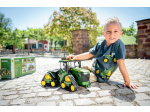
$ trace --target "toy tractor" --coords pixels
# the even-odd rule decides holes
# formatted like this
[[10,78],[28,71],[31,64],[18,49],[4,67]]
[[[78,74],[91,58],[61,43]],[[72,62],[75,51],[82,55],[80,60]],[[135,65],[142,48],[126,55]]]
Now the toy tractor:
[[[90,75],[90,71],[85,69],[81,68],[81,61],[79,60],[71,61],[73,60],[62,60],[58,61],[60,62],[60,69],[56,69],[51,71],[48,71],[44,76],[41,82],[41,84],[42,86],[49,85],[53,87],[59,86],[60,84],[61,88],[70,88],[71,91],[75,91],[78,90],[79,87],[77,86],[79,85],[83,86],[87,88],[88,87],[90,87],[90,83],[89,79]],[[62,70],[61,66],[61,64],[62,62],[64,67]],[[74,67],[72,67],[72,63],[74,63]],[[77,67],[76,65],[76,61],[78,65]]]

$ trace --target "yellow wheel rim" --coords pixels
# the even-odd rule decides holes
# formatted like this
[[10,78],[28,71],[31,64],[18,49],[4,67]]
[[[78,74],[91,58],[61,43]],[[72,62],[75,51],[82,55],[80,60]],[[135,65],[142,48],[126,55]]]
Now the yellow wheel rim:
[[47,85],[46,84],[46,81],[42,81],[41,84],[43,86]]
[[107,79],[109,78],[108,76]]
[[66,84],[65,83],[61,83],[61,87],[64,88],[66,87]]
[[99,74],[99,70],[97,70],[96,73]]
[[70,78],[67,76],[65,78],[66,83],[67,82],[71,82]]
[[104,78],[104,76],[101,77]]
[[104,59],[104,62],[108,62],[108,59]]
[[45,78],[45,79],[50,80],[51,78],[48,73],[47,75],[46,73]]
[[107,76],[110,76],[111,72],[112,71],[109,71]]
[[116,62],[117,62],[116,58],[114,58],[113,61]]
[[75,89],[73,85],[71,85],[71,91],[74,91]]
[[53,87],[55,86],[55,82],[52,81],[51,84],[52,88]]

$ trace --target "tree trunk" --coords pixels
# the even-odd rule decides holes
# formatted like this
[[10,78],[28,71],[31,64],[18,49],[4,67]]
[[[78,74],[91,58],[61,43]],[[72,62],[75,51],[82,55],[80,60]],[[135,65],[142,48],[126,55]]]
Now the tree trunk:
[[30,53],[30,47],[29,36],[28,39],[28,56]]
[[15,45],[13,45],[13,54],[15,54]]

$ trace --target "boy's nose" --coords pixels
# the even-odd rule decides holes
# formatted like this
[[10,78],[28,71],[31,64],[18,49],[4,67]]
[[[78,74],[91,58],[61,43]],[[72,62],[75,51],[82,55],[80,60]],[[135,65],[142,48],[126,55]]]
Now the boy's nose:
[[112,35],[112,36],[116,33],[111,32],[110,35]]

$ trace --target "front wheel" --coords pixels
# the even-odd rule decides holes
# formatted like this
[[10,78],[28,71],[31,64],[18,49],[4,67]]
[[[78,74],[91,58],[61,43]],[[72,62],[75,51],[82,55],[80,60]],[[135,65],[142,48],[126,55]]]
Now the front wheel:
[[66,87],[66,84],[65,83],[61,83],[61,87],[64,88]]
[[41,85],[44,86],[46,85],[46,81],[41,81]]

